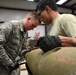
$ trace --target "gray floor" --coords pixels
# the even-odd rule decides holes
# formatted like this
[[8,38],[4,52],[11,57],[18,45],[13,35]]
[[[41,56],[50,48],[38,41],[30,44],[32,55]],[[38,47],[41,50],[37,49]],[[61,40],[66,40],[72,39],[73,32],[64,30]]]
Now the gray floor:
[[[21,74],[19,75],[28,75],[27,70],[21,70]],[[25,64],[21,65],[20,67],[24,69],[25,67],[26,69]],[[26,60],[22,61],[20,62],[26,62]]]
[[28,75],[27,70],[22,70],[20,75]]

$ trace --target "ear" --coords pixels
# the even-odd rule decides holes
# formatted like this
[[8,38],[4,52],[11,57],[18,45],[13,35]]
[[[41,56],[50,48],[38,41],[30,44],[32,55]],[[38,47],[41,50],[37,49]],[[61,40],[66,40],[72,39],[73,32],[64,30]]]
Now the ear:
[[28,17],[27,20],[28,21],[32,18]]
[[52,9],[48,6],[45,6],[45,9],[48,14]]

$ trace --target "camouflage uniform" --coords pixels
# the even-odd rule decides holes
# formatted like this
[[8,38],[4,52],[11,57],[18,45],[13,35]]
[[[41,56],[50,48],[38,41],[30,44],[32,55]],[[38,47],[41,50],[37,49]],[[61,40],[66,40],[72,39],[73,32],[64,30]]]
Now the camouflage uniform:
[[14,62],[16,58],[19,54],[23,48],[24,42],[23,41],[25,40],[25,36],[26,32],[23,27],[22,21],[17,22],[19,21],[15,22],[11,22],[5,23],[0,26],[0,75],[19,75],[20,73],[19,68],[11,72],[9,72],[11,71],[7,69],[8,65],[9,65]]

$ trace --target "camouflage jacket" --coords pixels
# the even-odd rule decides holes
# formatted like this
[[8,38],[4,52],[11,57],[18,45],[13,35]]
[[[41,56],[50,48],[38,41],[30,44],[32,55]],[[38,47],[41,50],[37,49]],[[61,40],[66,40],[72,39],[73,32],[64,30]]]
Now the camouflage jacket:
[[[24,47],[23,46],[25,41],[23,40],[25,40],[25,36],[26,32],[23,27],[22,21],[18,22],[19,21],[15,22],[11,22],[5,23],[0,26],[0,73],[1,72],[0,75],[7,75],[5,74],[10,75],[8,74],[7,73],[7,72],[6,67],[12,63],[13,63],[13,60],[14,62],[16,58]],[[3,68],[3,69],[1,68],[2,66]],[[5,71],[6,73],[4,73]],[[1,71],[2,70],[2,73]],[[4,72],[3,71],[4,69]]]

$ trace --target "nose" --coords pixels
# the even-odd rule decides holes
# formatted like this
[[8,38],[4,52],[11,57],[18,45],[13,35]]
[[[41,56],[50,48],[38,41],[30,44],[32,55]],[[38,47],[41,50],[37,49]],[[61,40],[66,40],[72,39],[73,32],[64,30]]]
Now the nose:
[[32,27],[32,29],[33,31],[34,27]]
[[32,30],[34,29],[33,27]]

